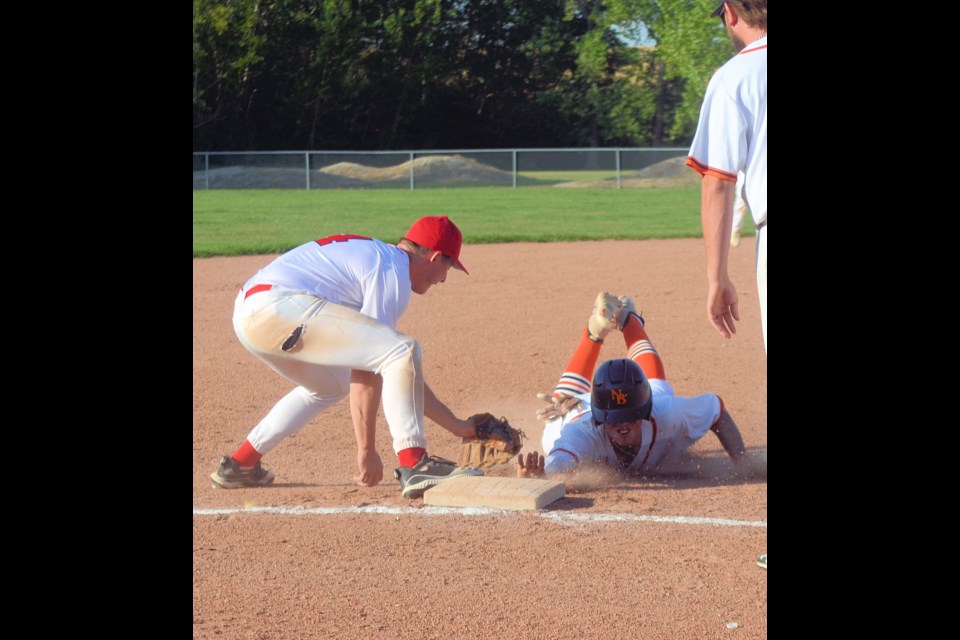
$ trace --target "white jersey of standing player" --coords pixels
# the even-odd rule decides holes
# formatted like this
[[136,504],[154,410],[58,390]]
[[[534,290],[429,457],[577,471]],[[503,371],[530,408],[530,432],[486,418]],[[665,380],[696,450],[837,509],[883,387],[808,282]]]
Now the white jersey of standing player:
[[661,464],[675,457],[702,437],[719,418],[723,409],[722,402],[717,395],[710,393],[689,397],[678,397],[668,381],[651,377],[652,406],[651,418],[642,422],[642,439],[638,455],[624,468],[619,461],[615,451],[602,426],[595,425],[591,411],[591,396],[589,392],[576,396],[583,406],[545,424],[542,440],[543,450],[547,453],[544,468],[545,475],[571,472],[579,466],[604,465],[616,470],[633,475],[652,475]]
[[[745,174],[741,194],[758,229],[765,225],[767,220],[767,129],[766,125],[767,101],[767,39],[765,35],[746,47],[721,67],[711,78],[706,91],[695,135],[690,148],[687,164],[702,175],[709,174],[724,181],[736,182],[740,170]],[[751,122],[744,121],[745,113],[753,114]]]

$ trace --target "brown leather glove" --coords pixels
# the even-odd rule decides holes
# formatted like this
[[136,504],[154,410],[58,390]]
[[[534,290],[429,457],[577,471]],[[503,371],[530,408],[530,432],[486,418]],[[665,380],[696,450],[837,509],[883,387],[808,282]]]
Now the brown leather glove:
[[475,436],[463,438],[457,463],[459,467],[485,468],[509,462],[519,453],[522,447],[522,439],[527,438],[522,431],[511,426],[505,417],[497,419],[491,413],[482,413],[471,416],[468,420],[475,426]]

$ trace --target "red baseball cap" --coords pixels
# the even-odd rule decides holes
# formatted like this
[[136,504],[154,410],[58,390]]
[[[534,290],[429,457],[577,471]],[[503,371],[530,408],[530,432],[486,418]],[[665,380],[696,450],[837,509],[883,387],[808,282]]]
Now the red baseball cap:
[[459,259],[462,242],[462,234],[456,225],[446,216],[427,216],[419,219],[412,225],[404,237],[426,248],[440,252],[453,260],[455,267],[465,273],[470,274]]

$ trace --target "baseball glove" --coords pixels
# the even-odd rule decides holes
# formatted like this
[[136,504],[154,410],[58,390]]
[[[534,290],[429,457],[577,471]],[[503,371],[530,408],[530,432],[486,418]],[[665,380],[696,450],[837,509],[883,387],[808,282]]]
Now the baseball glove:
[[463,438],[457,463],[459,467],[478,468],[486,468],[511,461],[520,451],[522,447],[522,439],[527,438],[522,431],[511,426],[505,417],[498,419],[489,413],[482,413],[471,416],[468,420],[473,423],[476,431],[476,436]]

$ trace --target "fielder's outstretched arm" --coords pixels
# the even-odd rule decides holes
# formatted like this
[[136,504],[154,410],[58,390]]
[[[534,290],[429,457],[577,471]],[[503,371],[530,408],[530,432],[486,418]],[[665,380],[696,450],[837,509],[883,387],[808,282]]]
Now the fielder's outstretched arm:
[[455,414],[438,398],[426,382],[424,384],[424,415],[455,435],[459,437],[470,437],[475,435],[475,427],[470,421],[457,418]]

